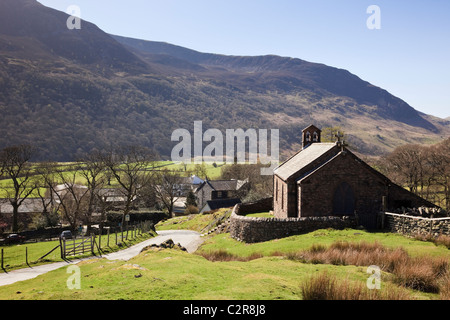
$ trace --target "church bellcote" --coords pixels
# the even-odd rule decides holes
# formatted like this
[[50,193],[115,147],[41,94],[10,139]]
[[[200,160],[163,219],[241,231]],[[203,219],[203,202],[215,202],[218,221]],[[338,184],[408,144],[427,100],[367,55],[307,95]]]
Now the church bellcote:
[[302,130],[302,149],[306,148],[313,143],[320,143],[321,141],[321,130],[314,126],[313,124]]

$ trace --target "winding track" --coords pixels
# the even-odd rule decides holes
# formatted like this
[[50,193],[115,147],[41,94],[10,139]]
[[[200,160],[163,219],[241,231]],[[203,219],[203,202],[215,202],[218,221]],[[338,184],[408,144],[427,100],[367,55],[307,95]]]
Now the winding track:
[[[159,244],[171,238],[175,244],[180,243],[180,245],[186,248],[189,253],[194,253],[202,242],[202,239],[200,233],[187,230],[168,230],[166,231],[157,231],[158,236],[157,236],[120,251],[104,255],[100,258],[106,258],[110,260],[122,260],[126,261],[139,254],[144,247],[154,244]],[[75,264],[81,261],[91,259],[95,259],[98,257],[91,257],[83,259],[76,259],[70,262],[61,262],[15,270],[5,273],[0,273],[0,286],[11,284],[20,281],[31,279],[48,272],[71,264]]]

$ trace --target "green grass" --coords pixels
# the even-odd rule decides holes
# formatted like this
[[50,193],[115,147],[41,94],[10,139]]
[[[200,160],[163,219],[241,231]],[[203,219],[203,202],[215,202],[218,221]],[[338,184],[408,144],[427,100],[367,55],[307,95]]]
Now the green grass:
[[255,213],[245,215],[248,217],[252,217],[256,218],[260,217],[265,218],[274,218],[274,216],[268,212],[263,212],[259,213]]
[[173,218],[163,221],[159,222],[156,226],[156,230],[170,230],[185,229],[199,232],[203,231],[212,222],[217,218],[231,210],[227,208],[223,208],[216,211],[216,212],[209,214],[199,214],[184,216],[177,217]]
[[[174,171],[179,171],[181,175],[187,176],[187,173],[195,174],[198,164],[191,163],[186,165],[186,171],[183,164],[179,163],[175,163],[171,161],[162,161],[157,164],[161,166],[161,170],[162,168]],[[204,162],[204,165],[208,179],[212,180],[220,178],[222,173],[222,168],[227,165],[223,163],[219,163],[215,166],[209,162]],[[204,178],[203,176],[199,178]]]
[[269,256],[276,252],[287,253],[302,250],[306,250],[315,245],[321,244],[327,246],[336,241],[361,242],[359,241],[373,242],[377,241],[384,246],[391,248],[404,247],[412,257],[423,255],[450,257],[449,249],[442,245],[438,246],[430,242],[417,240],[403,236],[399,234],[378,232],[380,233],[373,233],[362,230],[350,229],[343,230],[324,229],[300,235],[259,243],[249,244],[233,240],[228,233],[216,235],[209,238],[205,241],[200,249],[205,252],[209,251],[224,250],[231,254],[244,257],[257,253],[265,256]]
[[[65,267],[30,280],[6,286],[0,287],[0,299],[19,299],[44,300],[53,299],[74,300],[78,299],[111,300],[121,299],[182,300],[297,300],[302,299],[302,284],[308,282],[312,276],[326,272],[331,276],[364,286],[368,278],[367,267],[363,266],[320,264],[308,263],[288,258],[288,254],[320,245],[328,246],[337,241],[378,243],[389,248],[404,247],[410,256],[427,256],[449,258],[449,251],[445,246],[408,238],[398,234],[386,233],[372,233],[362,230],[350,229],[342,230],[324,229],[308,233],[260,243],[248,244],[236,241],[227,233],[208,237],[195,255],[173,249],[150,249],[128,261],[111,261],[99,258],[79,263],[81,288],[72,290],[67,287],[69,276]],[[198,230],[214,220],[218,213],[175,218],[157,225],[158,230],[170,228]],[[238,257],[257,257],[249,261],[230,261],[212,262],[206,259],[207,252],[223,251]],[[421,292],[408,289],[408,294],[414,299],[439,299],[439,294]],[[382,273],[382,290],[390,290],[399,286],[393,282],[391,274]]]
[[[59,245],[59,240],[54,241],[50,241],[31,243],[27,243],[16,245],[2,246],[4,257],[4,266],[7,271],[50,263],[63,261],[61,258],[60,248],[55,250],[43,259],[39,261],[39,259],[55,247]],[[126,231],[124,234],[124,239],[122,242],[120,233],[117,234],[118,238],[118,243],[122,243],[121,247],[116,244],[116,236],[112,232],[109,236],[109,247],[108,244],[108,235],[103,235],[101,238],[101,249],[103,254],[105,254],[117,251],[148,239],[155,235],[144,233],[132,238],[130,230],[128,240],[125,240]],[[76,258],[91,256],[91,253],[87,253],[83,255],[77,255]],[[26,260],[26,247],[28,252],[28,266]],[[99,255],[97,247],[95,247],[94,254]],[[97,244],[100,242],[98,236],[96,239]],[[0,274],[5,271],[0,269]]]
[[58,269],[35,279],[16,284],[0,287],[0,299],[65,300],[88,299],[103,300],[124,299],[179,300],[193,299],[198,300],[301,300],[300,284],[307,280],[310,275],[325,271],[339,278],[347,278],[352,281],[363,282],[367,279],[366,269],[361,267],[304,264],[279,257],[267,257],[247,262],[210,262],[202,257],[175,250],[164,250],[162,251],[148,251],[127,262],[122,261],[92,260],[80,263],[80,289],[69,290],[67,286],[68,277],[67,268]]

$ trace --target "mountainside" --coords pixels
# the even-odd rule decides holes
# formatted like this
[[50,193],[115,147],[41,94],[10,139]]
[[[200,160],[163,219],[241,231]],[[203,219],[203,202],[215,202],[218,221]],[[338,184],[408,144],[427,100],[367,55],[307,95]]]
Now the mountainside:
[[0,131],[0,148],[10,144],[31,143],[41,148],[41,158],[61,161],[72,160],[80,153],[117,144],[139,144],[154,148],[167,158],[176,143],[170,141],[172,132],[181,127],[193,133],[193,121],[202,120],[204,130],[211,128],[224,129],[251,128],[280,129],[280,149],[285,156],[298,149],[302,129],[313,122],[318,126],[341,126],[347,134],[351,146],[361,153],[377,155],[405,143],[427,143],[436,142],[450,134],[450,121],[419,113],[402,100],[346,71],[297,59],[270,55],[253,57],[207,54],[165,43],[146,41],[109,35],[91,23],[82,20],[81,30],[70,30],[66,28],[67,14],[46,7],[33,0],[1,0],[0,5]]
[[[253,57],[240,57],[201,53],[184,48],[164,43],[139,40],[122,37],[114,36],[115,39],[133,49],[148,62],[156,62],[156,57],[147,54],[171,56],[188,62],[205,66],[223,68],[232,72],[235,77],[233,80],[238,81],[236,73],[241,73],[240,77],[244,82],[251,73],[253,80],[256,76],[260,82],[248,81],[247,86],[254,90],[263,91],[274,89],[289,93],[301,90],[320,91],[338,96],[353,98],[357,104],[377,105],[376,115],[434,131],[438,130],[434,125],[420,116],[418,112],[400,99],[393,96],[383,89],[376,87],[345,70],[334,68],[321,64],[311,63],[298,59],[281,57],[272,55]],[[226,73],[216,70],[215,75],[220,78],[226,78]],[[196,69],[201,72],[206,70]]]

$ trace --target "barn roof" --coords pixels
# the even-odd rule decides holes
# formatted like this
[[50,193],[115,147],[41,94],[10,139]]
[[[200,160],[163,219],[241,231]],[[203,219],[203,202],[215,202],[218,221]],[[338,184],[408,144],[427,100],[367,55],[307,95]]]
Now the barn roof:
[[[43,211],[44,209],[41,198],[34,199],[36,198],[28,198],[24,200],[19,208],[19,212],[24,213],[39,213]],[[0,213],[6,213],[10,214],[13,213],[13,208],[8,199],[0,199]],[[46,203],[50,202],[46,199]]]
[[219,209],[224,208],[232,207],[236,205],[237,204],[241,203],[241,200],[238,198],[230,198],[228,199],[222,199],[208,200],[205,205],[202,209],[201,212],[202,212]]
[[286,180],[303,169],[308,165],[314,161],[327,153],[331,150],[336,147],[336,143],[313,143],[305,149],[301,150],[289,159],[283,163],[274,170],[274,174],[280,177],[281,179]]
[[234,191],[239,190],[242,186],[248,182],[248,180],[237,180],[234,179],[230,180],[205,180],[203,184],[195,191],[197,191],[204,187],[205,185],[209,185],[213,190],[218,191],[230,191],[230,190]]

